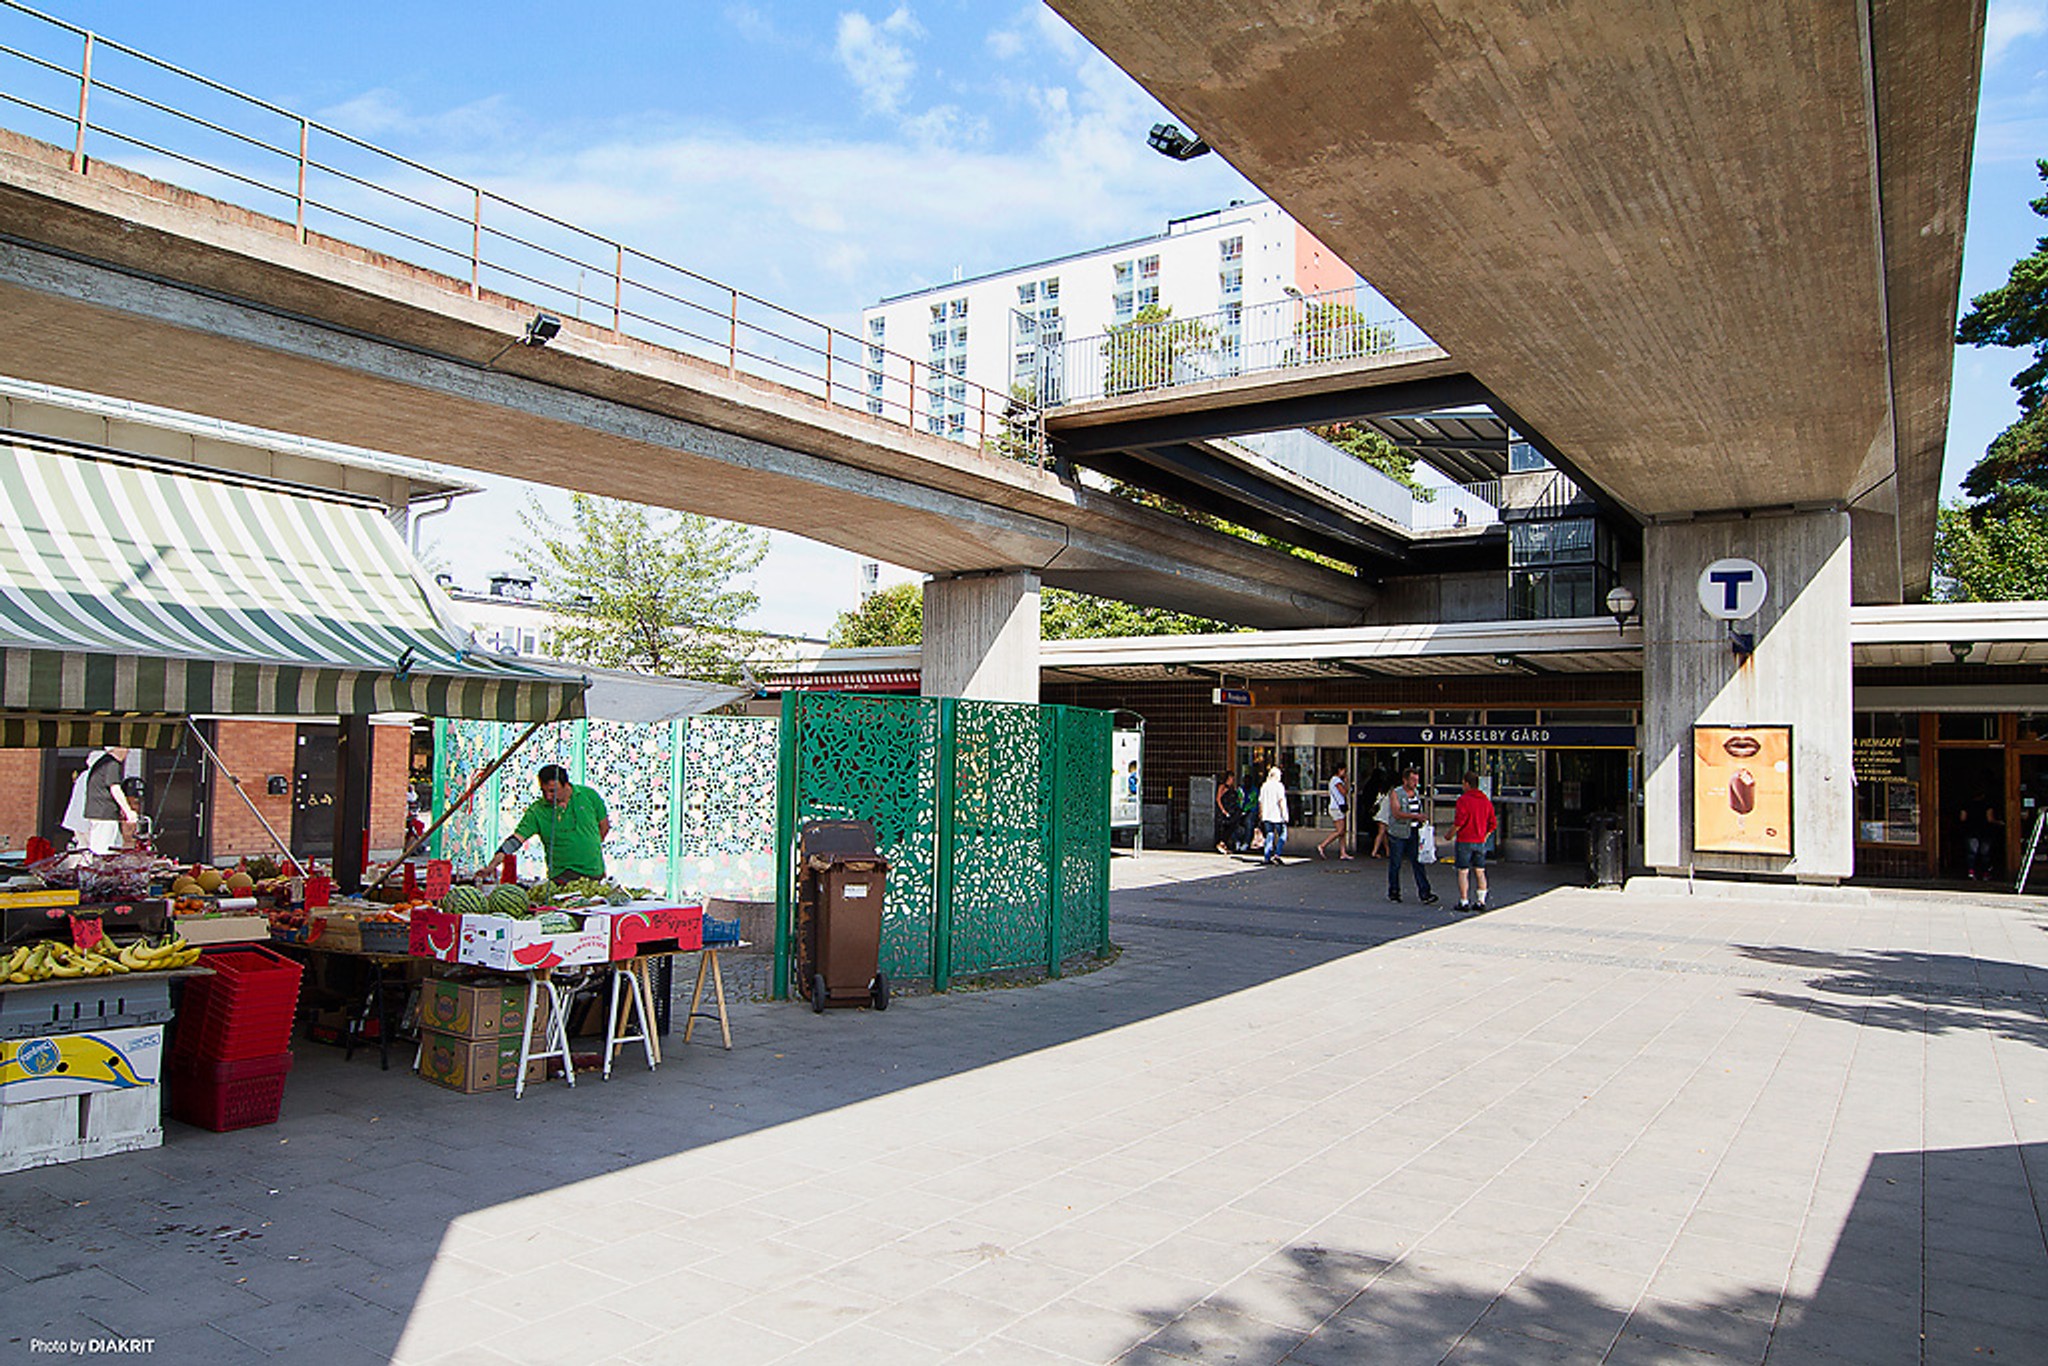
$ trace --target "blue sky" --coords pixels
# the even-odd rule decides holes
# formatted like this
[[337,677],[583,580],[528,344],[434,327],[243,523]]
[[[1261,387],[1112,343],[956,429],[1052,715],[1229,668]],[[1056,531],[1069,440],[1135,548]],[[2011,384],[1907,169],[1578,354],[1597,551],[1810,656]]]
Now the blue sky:
[[[52,14],[819,318],[847,324],[873,299],[939,281],[1157,231],[1168,218],[1257,193],[1217,158],[1173,164],[1143,147],[1143,132],[1163,111],[1039,3],[929,0],[903,5],[695,1],[660,8],[611,0],[480,5],[369,0],[288,8],[239,0],[153,3],[48,0]],[[2048,225],[2025,207],[2042,190],[2032,160],[2048,154],[2048,0],[1992,0],[1966,244],[1964,298],[1995,286]],[[780,535],[758,578],[762,627],[819,633],[857,596],[857,556]],[[2022,362],[2017,353],[1958,352],[1945,484],[1949,490],[2017,411],[2008,381]],[[432,525],[439,556],[468,584],[508,561],[501,532],[524,497],[501,482]]]

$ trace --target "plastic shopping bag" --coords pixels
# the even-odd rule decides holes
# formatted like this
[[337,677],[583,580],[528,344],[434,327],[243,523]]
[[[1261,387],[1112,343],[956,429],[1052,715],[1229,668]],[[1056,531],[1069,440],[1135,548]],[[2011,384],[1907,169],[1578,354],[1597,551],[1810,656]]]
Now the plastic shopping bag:
[[1423,863],[1434,863],[1438,858],[1434,826],[1429,823],[1423,823],[1418,826],[1418,860]]

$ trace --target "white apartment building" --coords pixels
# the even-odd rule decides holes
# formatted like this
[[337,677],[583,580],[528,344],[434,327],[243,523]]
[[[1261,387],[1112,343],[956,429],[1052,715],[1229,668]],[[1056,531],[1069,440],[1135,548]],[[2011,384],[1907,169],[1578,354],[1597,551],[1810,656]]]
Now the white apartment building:
[[1270,201],[1244,202],[1170,221],[1163,233],[883,299],[863,312],[868,411],[977,445],[995,433],[1005,402],[1015,389],[1056,404],[1070,395],[1069,366],[1090,356],[1111,326],[1130,322],[1148,307],[1171,309],[1176,319],[1200,319],[1213,328],[1226,355],[1235,349],[1246,311],[1279,304],[1293,295],[1309,296],[1355,287],[1359,279],[1332,252]]

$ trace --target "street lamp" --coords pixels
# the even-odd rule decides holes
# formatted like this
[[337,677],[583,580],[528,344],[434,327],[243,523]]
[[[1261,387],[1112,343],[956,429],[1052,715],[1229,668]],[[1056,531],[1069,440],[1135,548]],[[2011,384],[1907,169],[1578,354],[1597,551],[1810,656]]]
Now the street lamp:
[[1148,145],[1161,154],[1177,161],[1188,161],[1208,153],[1213,149],[1202,139],[1185,133],[1174,124],[1162,123],[1152,126],[1147,138]]
[[1639,603],[1636,593],[1626,585],[1617,585],[1608,592],[1604,600],[1606,609],[1616,620],[1620,635],[1625,633],[1630,618],[1639,617]]

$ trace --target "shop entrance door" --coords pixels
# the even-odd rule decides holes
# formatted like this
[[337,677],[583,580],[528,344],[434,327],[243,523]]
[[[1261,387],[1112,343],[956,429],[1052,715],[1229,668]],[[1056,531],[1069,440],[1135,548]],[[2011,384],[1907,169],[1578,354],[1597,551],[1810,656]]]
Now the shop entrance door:
[[1547,861],[1554,863],[1584,863],[1588,850],[1588,818],[1597,813],[1613,814],[1627,821],[1629,752],[1621,750],[1586,750],[1560,749],[1549,753],[1546,801],[1548,818]]
[[[2018,802],[2009,836],[2008,844],[2015,858],[2023,853],[2037,821],[2048,808],[2048,755],[2023,753],[2018,756]],[[2037,851],[2035,869],[2029,879],[2048,871],[2048,831],[2044,831],[2041,849]]]
[[158,853],[188,864],[208,860],[203,807],[205,786],[203,779],[205,755],[188,733],[182,735],[179,749],[145,751],[142,808],[152,821],[154,847]]
[[293,816],[290,846],[295,857],[328,860],[333,857],[333,824],[336,795],[338,726],[331,724],[301,724],[297,728],[293,799]]
[[1425,771],[1426,751],[1420,747],[1353,747],[1350,752],[1350,786],[1356,818],[1354,826],[1357,835],[1356,854],[1365,855],[1372,851],[1379,810],[1386,790],[1399,785],[1402,769],[1411,764]]
[[[1940,804],[1937,823],[1937,876],[1961,879],[1967,875],[1967,849],[1962,831],[1966,814],[1989,806],[2003,819],[2006,815],[2004,750],[1992,748],[1937,748],[1937,791]],[[2002,847],[1994,846],[1993,872],[1996,877],[2014,870],[2008,866],[2012,840],[2009,834]]]

